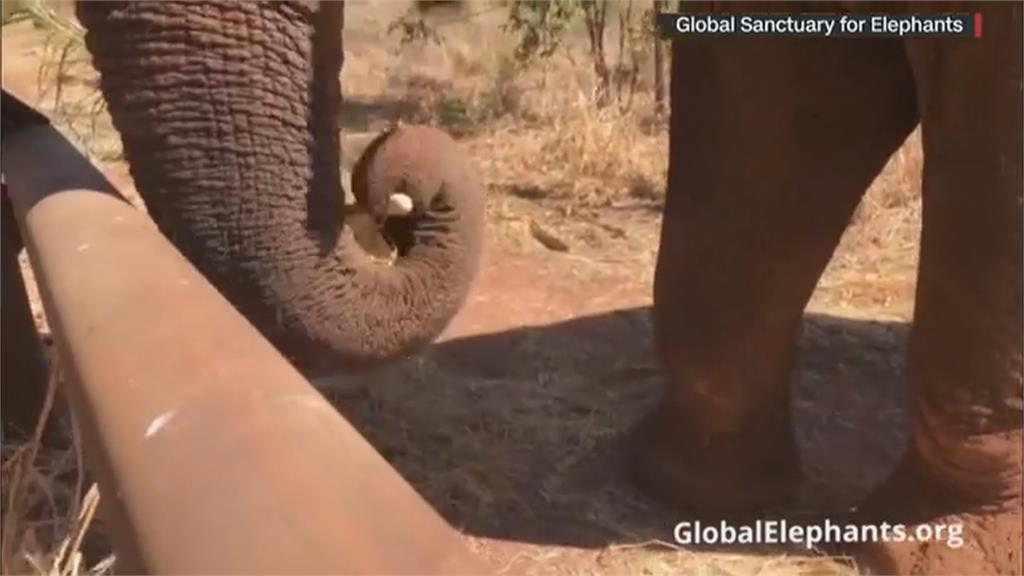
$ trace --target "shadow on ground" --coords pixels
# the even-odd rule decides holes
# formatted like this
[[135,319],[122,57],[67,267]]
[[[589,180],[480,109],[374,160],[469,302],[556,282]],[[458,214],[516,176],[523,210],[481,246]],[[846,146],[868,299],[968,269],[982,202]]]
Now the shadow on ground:
[[[661,374],[651,353],[650,308],[641,307],[582,317],[558,323],[459,338],[436,345],[422,355],[353,378],[319,381],[326,394],[385,456],[452,524],[475,536],[586,548],[671,539],[673,525],[683,518],[638,494],[622,475],[620,438],[659,396]],[[794,407],[798,438],[804,454],[807,485],[799,505],[801,509],[834,510],[850,506],[894,465],[904,445],[901,378],[907,327],[901,323],[870,322],[812,314],[806,320],[800,344],[802,355],[795,381]]]

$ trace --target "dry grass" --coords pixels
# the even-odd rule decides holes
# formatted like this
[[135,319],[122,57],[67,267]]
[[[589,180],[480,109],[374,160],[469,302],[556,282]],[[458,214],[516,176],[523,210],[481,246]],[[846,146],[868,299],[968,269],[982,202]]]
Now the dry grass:
[[655,199],[662,197],[667,163],[667,134],[663,131],[652,134],[642,129],[635,113],[623,112],[613,108],[599,110],[579,91],[575,99],[545,112],[544,120],[532,126],[508,122],[495,127],[469,144],[481,163],[494,190],[530,199],[555,198],[581,207],[604,207],[626,198]]
[[45,33],[36,76],[36,91],[39,99],[37,104],[54,119],[59,130],[73,142],[84,153],[99,163],[116,161],[122,157],[120,140],[106,111],[106,104],[97,88],[98,77],[91,65],[91,58],[84,46],[84,30],[68,12],[67,7],[42,0],[26,0],[21,3],[27,20],[35,27]]
[[883,171],[868,190],[821,281],[812,303],[812,308],[832,310],[850,314],[909,320],[912,315],[917,266],[921,216],[920,184],[923,161],[919,129],[913,133],[901,149],[895,153]]
[[[415,109],[407,111],[407,120],[436,124],[460,135],[478,162],[491,190],[531,198],[554,198],[579,206],[606,206],[630,196],[649,199],[662,196],[667,165],[667,132],[664,120],[654,117],[653,103],[643,86],[628,108],[616,105],[599,110],[593,103],[594,82],[588,67],[588,53],[577,43],[548,59],[524,66],[513,60],[511,39],[494,34],[502,12],[482,12],[491,19],[489,32],[481,32],[487,21],[451,30],[439,25],[440,44],[422,40],[405,46],[387,36],[349,47],[372,65],[357,64],[346,69],[343,76],[348,97],[373,100],[395,100],[415,103]],[[392,65],[381,64],[389,53]]]
[[32,438],[21,444],[3,443],[3,463],[0,472],[0,494],[4,507],[0,537],[0,568],[4,574],[44,574],[50,576],[67,576],[109,574],[113,566],[114,556],[107,556],[90,567],[86,563],[82,546],[94,520],[100,498],[97,486],[93,484],[84,490],[85,479],[80,450],[77,443],[68,448],[55,448],[43,444],[43,431],[52,416],[60,371],[55,365],[48,383],[45,403]]

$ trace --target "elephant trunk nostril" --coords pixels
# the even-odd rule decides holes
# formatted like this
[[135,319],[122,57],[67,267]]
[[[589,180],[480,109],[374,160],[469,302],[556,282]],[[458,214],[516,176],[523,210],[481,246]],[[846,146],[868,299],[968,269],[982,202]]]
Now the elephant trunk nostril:
[[437,257],[430,254],[446,250],[460,243],[463,233],[477,238],[482,222],[476,212],[482,212],[482,197],[478,180],[469,162],[449,135],[432,128],[421,126],[402,126],[378,135],[363,151],[352,171],[352,191],[356,201],[376,217],[386,238],[397,249],[400,256]]

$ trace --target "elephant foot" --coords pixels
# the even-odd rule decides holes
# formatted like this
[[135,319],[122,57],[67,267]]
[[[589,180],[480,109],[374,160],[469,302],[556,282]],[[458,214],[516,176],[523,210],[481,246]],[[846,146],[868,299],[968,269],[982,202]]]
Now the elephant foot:
[[685,424],[680,416],[662,406],[644,419],[632,432],[628,442],[630,475],[643,492],[698,518],[735,519],[750,518],[783,505],[794,496],[802,475],[798,451],[786,419],[770,426],[747,430],[740,434],[709,434],[693,430]]
[[889,541],[864,542],[847,546],[842,552],[853,557],[864,574],[936,575],[975,574],[1021,574],[1022,519],[1020,499],[997,506],[956,511],[955,503],[928,490],[909,465],[903,465],[881,486],[868,497],[857,512],[853,523],[880,526],[885,522],[904,524],[906,538],[895,537]]

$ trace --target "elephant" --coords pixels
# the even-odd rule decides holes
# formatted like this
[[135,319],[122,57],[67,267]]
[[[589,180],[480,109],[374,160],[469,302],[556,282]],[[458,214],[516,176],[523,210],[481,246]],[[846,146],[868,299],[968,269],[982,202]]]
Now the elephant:
[[[310,4],[205,4],[84,2],[76,7],[113,121],[123,140],[125,156],[145,205],[162,232],[277,347],[300,366],[360,365],[401,355],[436,338],[461,306],[477,269],[483,234],[483,193],[477,173],[457,144],[440,130],[418,126],[398,126],[373,141],[351,171],[352,191],[360,204],[377,217],[398,253],[392,266],[369,259],[344,223],[339,130],[342,4],[326,2],[319,10]],[[412,201],[410,214],[386,220],[397,197]]]
[[[691,36],[673,39],[671,74],[670,165],[654,285],[653,338],[668,379],[658,406],[633,430],[629,452],[632,476],[650,493],[702,517],[748,518],[786,502],[798,486],[802,470],[791,421],[789,386],[803,310],[868,185],[917,125],[921,125],[924,156],[920,261],[908,355],[909,446],[898,468],[845,520],[860,522],[962,522],[968,543],[959,549],[918,542],[872,542],[850,548],[863,564],[882,573],[1021,573],[1022,293],[1022,4],[970,4],[984,18],[984,34],[972,39],[901,38],[859,39]],[[715,3],[685,3],[681,10],[695,12],[799,12],[809,6]],[[879,8],[848,3],[811,5],[826,12]],[[923,10],[915,2],[904,13]]]
[[[122,139],[125,160],[148,211],[163,234],[276,348],[305,373],[362,366],[410,353],[434,340],[459,310],[475,277],[483,244],[484,193],[474,165],[457,143],[440,129],[399,124],[371,142],[347,176],[342,167],[339,127],[343,10],[342,3],[247,3],[81,2],[75,6],[112,120]],[[345,175],[362,212],[372,216],[396,253],[393,263],[383,262],[363,249],[345,219]],[[26,343],[36,338],[30,322],[11,327],[12,337]],[[38,370],[24,377],[38,381]]]
[[394,266],[381,265],[366,257],[340,216],[344,194],[340,181],[339,117],[343,13],[342,3],[271,4],[103,3],[82,2],[76,7],[109,109],[139,190],[160,229],[275,345],[302,366],[322,359],[346,365],[390,358],[421,346],[438,335],[461,306],[477,267],[482,244],[483,195],[478,176],[452,139],[439,131],[422,127],[398,127],[372,142],[352,171],[352,191],[362,206],[383,217],[392,194],[401,193],[414,200],[413,214],[384,225],[399,254]]
[[[1007,3],[971,6],[984,15],[985,34],[977,39],[679,38],[672,44],[669,172],[654,287],[653,339],[668,380],[660,400],[631,433],[626,448],[632,479],[651,496],[698,517],[745,520],[789,502],[801,482],[801,462],[791,425],[789,380],[794,368],[797,336],[809,297],[869,184],[915,127],[921,125],[925,157],[921,259],[909,351],[909,445],[900,466],[858,508],[849,522],[962,522],[969,542],[959,550],[912,542],[865,542],[853,551],[867,567],[886,573],[963,573],[1020,571],[1022,349],[1021,4]],[[340,2],[80,2],[78,15],[136,183],[161,231],[280,349],[301,364],[380,360],[430,341],[460,306],[479,257],[483,210],[476,177],[450,139],[433,130],[400,128],[372,144],[351,174],[355,196],[375,214],[384,214],[394,192],[413,198],[413,218],[388,219],[383,225],[399,248],[399,261],[390,268],[368,262],[339,218],[337,117],[343,12]],[[800,12],[807,4],[765,6],[712,2],[710,10]],[[856,10],[857,2],[827,3],[828,11]],[[708,11],[701,3],[684,3],[681,10]]]

